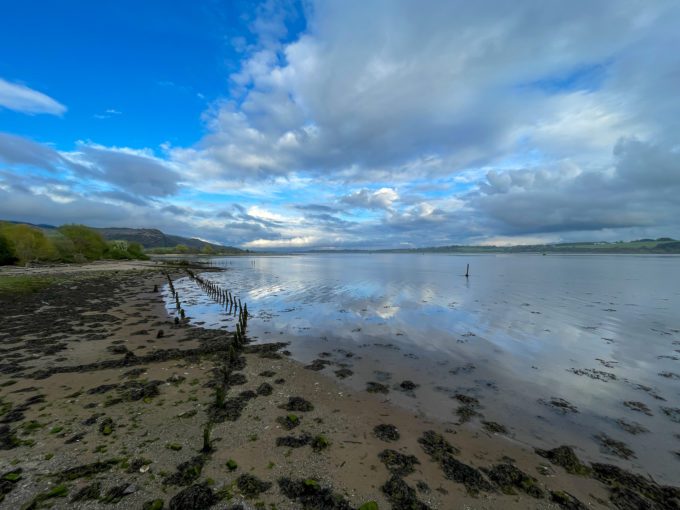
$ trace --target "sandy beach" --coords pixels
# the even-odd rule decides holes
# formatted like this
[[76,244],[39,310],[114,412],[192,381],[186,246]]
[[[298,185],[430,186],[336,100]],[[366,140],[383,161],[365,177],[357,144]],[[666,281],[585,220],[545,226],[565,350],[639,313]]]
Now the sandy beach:
[[[391,404],[381,392],[356,391],[287,357],[285,344],[241,344],[230,331],[210,330],[170,316],[158,289],[170,279],[186,276],[186,269],[153,262],[104,262],[90,265],[3,269],[0,277],[49,276],[50,283],[34,293],[0,295],[4,319],[0,331],[0,508],[169,508],[366,509],[621,508],[680,509],[680,491],[606,464],[581,464],[571,445],[542,451],[508,437],[491,421],[480,431],[452,422],[441,422]],[[395,381],[409,391],[408,381]]]

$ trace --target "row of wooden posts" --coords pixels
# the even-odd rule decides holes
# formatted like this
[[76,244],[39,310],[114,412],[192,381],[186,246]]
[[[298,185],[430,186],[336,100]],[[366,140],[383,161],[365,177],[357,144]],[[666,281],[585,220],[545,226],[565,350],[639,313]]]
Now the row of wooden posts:
[[169,287],[171,291],[172,295],[175,300],[176,307],[179,317],[175,317],[175,324],[179,324],[180,320],[184,320],[186,316],[185,317],[185,312],[181,305],[180,299],[179,298],[179,294],[176,290],[174,286],[173,282],[169,274],[166,271],[165,275],[168,281]]
[[241,299],[232,294],[230,290],[223,288],[219,285],[198,275],[194,274],[191,270],[186,269],[188,275],[201,286],[207,294],[220,304],[224,304],[228,314],[238,316],[238,322],[236,326],[236,337],[241,342],[245,341],[245,336],[249,314],[248,313],[247,303],[242,304]]

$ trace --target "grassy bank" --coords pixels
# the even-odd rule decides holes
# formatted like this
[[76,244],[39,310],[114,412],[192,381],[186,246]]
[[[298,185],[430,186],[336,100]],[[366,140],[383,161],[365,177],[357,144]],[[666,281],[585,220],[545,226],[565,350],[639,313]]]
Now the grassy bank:
[[0,296],[34,293],[41,290],[55,282],[55,278],[48,276],[0,276]]

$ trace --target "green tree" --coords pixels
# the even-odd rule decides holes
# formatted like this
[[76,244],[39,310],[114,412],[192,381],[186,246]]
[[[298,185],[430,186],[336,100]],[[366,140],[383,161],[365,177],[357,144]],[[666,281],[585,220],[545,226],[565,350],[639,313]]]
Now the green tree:
[[144,252],[143,247],[140,243],[136,242],[128,242],[127,250],[131,257],[140,260],[147,260],[148,258]]
[[175,248],[176,252],[184,254],[189,252],[189,247],[183,244],[177,244]]
[[59,227],[59,232],[72,241],[74,247],[74,251],[77,257],[79,255],[89,261],[102,259],[107,250],[107,245],[104,239],[99,233],[92,229],[83,225],[72,224]]
[[30,262],[39,261],[55,260],[58,256],[55,248],[45,235],[42,230],[25,224],[4,224],[0,229],[0,235],[4,236],[11,247],[11,251],[18,260],[19,263],[23,265]]
[[8,240],[2,235],[0,235],[0,265],[10,265],[16,263],[17,259],[13,252],[12,248]]

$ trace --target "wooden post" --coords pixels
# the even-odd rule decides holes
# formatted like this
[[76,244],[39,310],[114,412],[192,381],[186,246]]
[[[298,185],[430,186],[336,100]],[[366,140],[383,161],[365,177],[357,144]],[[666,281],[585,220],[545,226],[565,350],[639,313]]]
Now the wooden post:
[[469,264],[468,262],[466,269],[465,277],[468,278],[469,276]]

